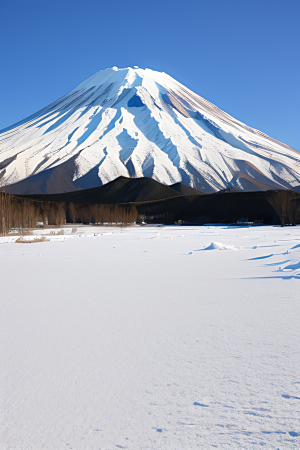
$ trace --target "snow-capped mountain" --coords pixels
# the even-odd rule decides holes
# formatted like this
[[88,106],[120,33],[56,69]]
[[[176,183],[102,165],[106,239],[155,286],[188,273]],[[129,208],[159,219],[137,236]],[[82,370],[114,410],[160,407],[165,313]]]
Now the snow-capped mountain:
[[66,95],[37,113],[1,132],[0,155],[0,186],[6,186],[6,191],[19,193],[58,192],[102,185],[120,176],[133,177],[150,177],[162,183],[170,185],[180,181],[208,193],[232,187],[248,190],[273,189],[300,189],[300,153],[258,131],[247,126],[225,113],[166,74],[138,67],[121,69],[115,67],[97,73]]

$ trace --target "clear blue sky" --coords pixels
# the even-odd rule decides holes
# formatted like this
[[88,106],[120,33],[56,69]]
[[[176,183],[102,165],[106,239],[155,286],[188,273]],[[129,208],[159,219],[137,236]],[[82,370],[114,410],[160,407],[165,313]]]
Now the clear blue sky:
[[99,70],[114,66],[125,67],[136,65],[166,72],[195,92],[243,122],[268,134],[300,151],[300,86],[300,32],[299,28],[300,0],[140,0],[0,0],[0,35],[1,51],[0,90],[0,129],[8,126],[40,109],[66,93]]

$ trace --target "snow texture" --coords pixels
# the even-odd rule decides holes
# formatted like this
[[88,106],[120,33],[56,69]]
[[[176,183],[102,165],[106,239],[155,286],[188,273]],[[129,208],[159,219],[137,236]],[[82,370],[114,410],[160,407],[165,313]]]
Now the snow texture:
[[64,235],[58,233],[59,229],[35,230],[34,237],[47,234],[48,241],[29,244],[15,242],[18,236],[0,237],[1,309],[1,450],[43,449],[47,450],[80,449],[96,450],[103,449],[250,449],[262,446],[269,449],[298,449],[300,445],[299,289],[300,277],[300,228],[207,226],[199,227],[142,227],[120,228],[79,226],[75,229],[64,227]]
[[100,71],[66,95],[30,117],[2,131],[0,137],[0,186],[12,184],[47,170],[52,169],[75,157],[75,168],[72,177],[74,186],[87,187],[104,184],[120,176],[135,177],[149,176],[167,185],[182,181],[205,192],[212,192],[231,187],[247,190],[299,188],[300,184],[300,155],[297,151],[238,121],[188,89],[167,74],[147,69],[135,68],[120,69],[116,67]]

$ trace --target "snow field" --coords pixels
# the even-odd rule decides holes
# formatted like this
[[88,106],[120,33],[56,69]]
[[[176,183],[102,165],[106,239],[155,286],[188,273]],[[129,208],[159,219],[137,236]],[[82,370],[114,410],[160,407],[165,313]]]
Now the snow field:
[[72,235],[72,229],[63,235],[48,235],[49,241],[31,244],[5,243],[18,237],[0,238],[1,305],[1,450],[50,449],[193,449],[197,448],[252,449],[260,445],[270,449],[298,449],[300,444],[299,290],[300,268],[300,227],[174,227],[135,227],[127,228],[81,227]]

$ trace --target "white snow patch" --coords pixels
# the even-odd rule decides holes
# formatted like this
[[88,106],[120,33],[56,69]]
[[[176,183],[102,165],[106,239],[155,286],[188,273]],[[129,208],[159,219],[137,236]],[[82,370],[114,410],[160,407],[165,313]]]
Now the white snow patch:
[[211,242],[211,244],[207,247],[202,250],[238,250],[235,246],[231,245],[226,245],[219,242]]

